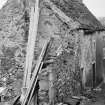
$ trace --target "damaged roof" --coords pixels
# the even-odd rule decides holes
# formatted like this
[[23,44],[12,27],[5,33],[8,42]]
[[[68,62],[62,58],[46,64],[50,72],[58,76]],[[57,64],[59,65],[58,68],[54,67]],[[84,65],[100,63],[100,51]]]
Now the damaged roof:
[[51,0],[57,7],[58,8],[62,11],[69,17],[70,17],[74,20],[79,22],[80,24],[80,29],[88,30],[93,31],[98,31],[105,30],[105,26],[104,28],[102,25],[96,18],[89,10],[83,3],[79,2],[79,0]]

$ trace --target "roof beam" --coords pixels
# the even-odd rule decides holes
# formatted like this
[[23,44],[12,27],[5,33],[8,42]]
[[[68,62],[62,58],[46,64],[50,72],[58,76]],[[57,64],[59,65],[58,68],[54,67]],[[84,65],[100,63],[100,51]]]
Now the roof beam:
[[80,24],[69,17],[63,12],[58,8],[57,9],[56,5],[49,0],[44,0],[45,6],[50,8],[54,13],[57,17],[59,17],[62,22],[64,22],[69,26],[70,30],[78,29],[80,25]]

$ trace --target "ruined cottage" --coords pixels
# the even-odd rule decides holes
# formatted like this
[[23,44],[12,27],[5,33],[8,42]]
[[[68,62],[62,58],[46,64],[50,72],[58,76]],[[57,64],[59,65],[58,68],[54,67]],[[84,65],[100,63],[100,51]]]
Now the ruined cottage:
[[54,75],[54,83],[57,96],[60,101],[65,97],[69,97],[69,95],[78,95],[80,90],[78,90],[81,83],[84,88],[93,88],[98,86],[103,80],[104,74],[103,76],[104,71],[103,66],[103,40],[102,36],[104,35],[104,31],[105,29],[101,24],[96,18],[88,9],[83,3],[76,0],[44,0],[40,2],[40,13],[39,26],[38,30],[39,36],[41,35],[46,38],[51,36],[54,37],[54,44],[50,51],[50,56],[57,56],[56,59],[55,63],[52,64],[50,70],[51,68]]
[[[40,86],[39,95],[45,88],[45,94],[50,94],[51,98],[53,97],[58,103],[69,97],[75,95],[81,94],[81,86],[84,88],[92,88],[98,86],[102,82],[104,78],[103,53],[103,42],[104,32],[105,28],[101,24],[93,15],[88,9],[82,2],[81,0],[40,0],[39,10],[40,10],[38,26],[37,38],[36,43],[33,64],[35,64],[42,49],[44,40],[50,37],[53,37],[53,41],[51,47],[48,52],[47,60],[53,59],[53,62],[45,65],[44,66],[41,73],[39,74]],[[15,75],[17,79],[20,78],[22,79],[22,76],[18,75],[21,71],[23,74],[25,62],[26,50],[29,26],[30,14],[30,9],[29,7],[25,10],[23,5],[15,0],[9,0],[0,13],[1,14],[0,19],[0,51],[1,71],[5,72],[15,70],[13,71],[17,71],[17,75]],[[48,101],[48,95],[45,95],[46,101]],[[50,93],[48,91],[50,86],[52,88]],[[48,78],[50,74],[53,78]],[[32,3],[29,4],[32,5]],[[48,80],[51,79],[51,81]]]

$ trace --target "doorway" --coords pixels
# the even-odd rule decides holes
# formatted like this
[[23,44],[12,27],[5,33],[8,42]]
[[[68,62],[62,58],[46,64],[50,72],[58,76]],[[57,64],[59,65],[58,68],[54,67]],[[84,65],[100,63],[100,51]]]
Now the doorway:
[[95,88],[96,80],[96,63],[94,63],[92,64],[92,68],[93,74],[92,72],[93,76],[93,78],[92,81],[93,79],[92,83],[92,87]]

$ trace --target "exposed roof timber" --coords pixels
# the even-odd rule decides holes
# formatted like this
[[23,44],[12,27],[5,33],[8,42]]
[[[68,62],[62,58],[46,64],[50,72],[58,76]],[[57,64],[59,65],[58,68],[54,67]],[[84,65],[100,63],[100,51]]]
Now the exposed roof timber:
[[[78,22],[74,21],[72,21],[74,20],[69,17],[63,12],[58,8],[49,0],[44,0],[44,2],[45,6],[51,9],[58,18],[60,18],[60,20],[67,24],[71,30],[77,29],[81,26],[80,25]],[[72,24],[71,25],[71,23],[72,23]]]

